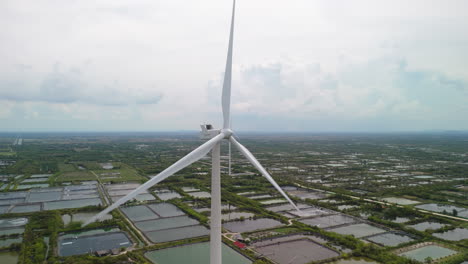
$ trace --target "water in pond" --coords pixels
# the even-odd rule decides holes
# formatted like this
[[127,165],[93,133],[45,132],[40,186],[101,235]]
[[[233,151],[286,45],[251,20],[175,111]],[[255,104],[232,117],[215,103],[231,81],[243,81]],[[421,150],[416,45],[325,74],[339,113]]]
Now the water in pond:
[[411,220],[410,218],[402,217],[397,217],[394,219],[390,219],[390,221],[397,223],[403,223],[407,222]]
[[163,217],[167,217],[180,216],[185,214],[184,212],[174,205],[169,203],[159,203],[157,204],[149,204],[148,206],[160,216]]
[[40,178],[49,177],[53,175],[51,174],[34,174],[29,178]]
[[49,184],[32,184],[24,185],[26,184],[22,184],[18,185],[16,189],[19,190],[29,189],[34,188],[45,188],[49,187]]
[[343,260],[338,260],[340,261],[329,263],[332,264],[377,264],[379,263],[371,260],[370,260],[359,258],[351,258],[353,259]]
[[338,215],[332,215],[312,218],[299,220],[301,222],[305,224],[313,226],[317,226],[321,228],[325,228],[344,224],[352,223],[356,222],[356,220],[349,216],[340,214]]
[[468,229],[462,228],[458,228],[451,230],[441,233],[433,233],[433,236],[446,240],[453,241],[458,241],[466,239],[468,239]]
[[458,252],[456,252],[456,251],[435,245],[429,245],[412,250],[402,253],[398,254],[398,255],[407,257],[419,261],[423,261],[427,258],[429,257],[435,260],[436,259],[441,258],[452,255]]
[[447,225],[435,222],[422,222],[414,225],[409,225],[409,227],[413,228],[419,231],[424,231],[430,229],[435,230],[443,227]]
[[377,244],[385,246],[392,246],[390,247],[396,246],[400,244],[409,242],[414,240],[410,237],[405,235],[394,233],[385,233],[381,234],[369,237],[366,239]]
[[0,263],[5,264],[17,264],[18,262],[18,253],[14,252],[0,252]]
[[97,198],[90,198],[92,199],[88,199],[68,200],[61,201],[45,202],[44,205],[44,209],[47,210],[56,210],[61,209],[76,208],[94,205],[95,206],[99,205],[101,204],[101,200]]
[[248,197],[248,198],[256,200],[259,199],[264,199],[271,198],[274,196],[267,194],[263,194],[265,195],[257,195]]
[[284,203],[288,202],[284,199],[271,199],[273,200],[268,200],[260,201],[261,204],[265,205],[276,204],[280,203]]
[[191,192],[187,194],[189,195],[196,198],[210,198],[211,196],[211,194],[207,192],[201,191],[197,192]]
[[32,183],[43,182],[48,181],[48,178],[33,178],[29,179],[26,179],[20,182],[23,183]]
[[463,212],[463,211],[468,209],[464,208],[463,208],[451,205],[447,205],[429,204],[425,204],[416,206],[414,206],[420,209],[422,209],[435,212],[442,212],[446,211],[447,213],[451,213],[454,211],[452,210],[457,210],[459,214]]
[[69,238],[65,238],[59,237],[58,246],[59,255],[62,256],[80,255],[83,254],[91,253],[102,250],[121,249],[119,248],[127,247],[131,245],[130,241],[126,234],[122,232],[114,232],[116,233],[111,233],[88,236],[84,236]]
[[201,225],[197,225],[193,226],[189,226],[171,229],[168,229],[156,231],[145,232],[145,235],[154,243],[158,243],[172,241],[189,238],[204,236],[209,234],[209,230],[205,227]]
[[330,212],[330,211],[318,208],[312,207],[310,208],[299,209],[301,210],[299,211],[298,211],[294,209],[286,212],[289,214],[299,217],[309,217],[322,215],[329,214]]
[[8,205],[15,204],[24,203],[25,199],[23,198],[16,198],[14,199],[4,199],[0,200],[0,205]]
[[0,214],[3,214],[7,212],[10,207],[10,205],[2,205],[4,206],[0,206]]
[[[282,205],[271,206],[264,208],[270,211],[277,212],[285,211],[289,211],[294,209],[290,203]],[[310,206],[306,204],[300,203],[296,204],[296,205],[299,209],[310,208]]]
[[191,192],[200,191],[200,189],[192,187],[182,187],[182,190],[185,192]]
[[15,205],[10,211],[10,213],[21,213],[36,212],[41,210],[41,205],[39,204],[32,204],[30,205]]
[[141,206],[137,206],[125,207],[121,208],[125,215],[133,221],[140,221],[145,220],[156,219],[160,217],[154,213],[151,209],[144,205],[139,205]]
[[[0,240],[0,248],[4,247],[8,247],[14,243],[21,243],[22,241],[22,237],[17,237],[19,238],[9,238]],[[1,260],[0,262],[1,264]]]
[[0,236],[5,235],[20,234],[24,233],[24,228],[20,227],[22,228],[12,228],[0,229]]
[[61,190],[60,192],[31,192],[31,193],[28,199],[28,202],[38,202],[53,201],[60,200],[62,195],[62,194]]
[[403,205],[408,205],[420,203],[417,201],[411,200],[404,198],[393,197],[389,197],[387,198],[383,198],[382,200],[386,201],[386,202],[398,204]]
[[249,232],[261,229],[267,229],[275,227],[278,227],[283,225],[282,223],[276,220],[267,218],[261,218],[259,219],[255,219],[253,220],[247,219],[243,221],[236,221],[230,222],[223,224],[223,227],[227,229],[232,232],[238,232],[240,233],[245,232]]
[[346,210],[354,208],[355,208],[359,207],[355,205],[339,205],[338,208],[340,210]]
[[386,232],[386,230],[375,227],[364,223],[359,223],[361,224],[357,224],[346,226],[335,228],[329,230],[327,231],[335,232],[340,234],[349,235],[353,235],[358,238]]
[[308,263],[312,261],[319,261],[339,256],[340,255],[336,252],[312,241],[307,239],[294,240],[288,241],[276,241],[276,239],[270,239],[271,243],[267,245],[263,245],[260,247],[256,247],[256,251],[262,254],[271,259],[277,263],[281,263],[302,264]]
[[321,199],[326,197],[327,195],[323,193],[319,192],[310,192],[301,190],[297,190],[295,191],[288,191],[288,194],[292,195],[304,200],[305,199]]
[[19,218],[16,218],[0,219],[0,228],[4,228],[17,227],[23,226],[27,224],[28,223],[28,219],[23,217]]
[[[209,243],[205,242],[206,243],[199,243],[187,245],[180,246],[164,249],[152,251],[145,253],[145,257],[146,257],[156,264],[188,263],[195,264],[205,264],[210,262]],[[248,264],[252,263],[249,259],[245,257],[229,247],[223,244],[222,247],[222,264]]]
[[136,221],[135,226],[142,231],[156,231],[158,230],[174,228],[199,224],[198,221],[187,216],[177,216],[179,217],[163,218],[158,219],[137,222]]
[[170,192],[159,192],[155,194],[158,196],[159,200],[160,199],[164,201],[165,201],[176,198],[181,198],[181,195],[179,193],[172,191]]

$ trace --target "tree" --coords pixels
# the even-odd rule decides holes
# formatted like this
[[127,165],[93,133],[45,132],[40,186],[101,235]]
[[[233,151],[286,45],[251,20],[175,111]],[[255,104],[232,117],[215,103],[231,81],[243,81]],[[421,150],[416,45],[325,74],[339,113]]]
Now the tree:
[[455,209],[454,208],[452,212],[453,216],[457,216],[458,215],[458,211]]

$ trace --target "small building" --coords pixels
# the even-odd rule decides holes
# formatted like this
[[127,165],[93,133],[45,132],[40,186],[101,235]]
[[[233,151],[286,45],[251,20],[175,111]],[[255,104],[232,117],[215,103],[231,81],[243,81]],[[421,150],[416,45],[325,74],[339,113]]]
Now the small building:
[[244,249],[246,246],[247,245],[238,241],[236,241],[235,240],[234,245],[241,249]]

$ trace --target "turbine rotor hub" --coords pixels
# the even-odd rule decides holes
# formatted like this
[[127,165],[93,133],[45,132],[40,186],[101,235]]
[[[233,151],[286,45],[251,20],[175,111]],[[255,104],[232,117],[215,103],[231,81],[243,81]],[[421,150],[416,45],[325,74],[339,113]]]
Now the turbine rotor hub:
[[226,136],[223,138],[228,139],[233,135],[233,131],[231,129],[227,128],[228,129],[221,129],[221,133],[222,133]]

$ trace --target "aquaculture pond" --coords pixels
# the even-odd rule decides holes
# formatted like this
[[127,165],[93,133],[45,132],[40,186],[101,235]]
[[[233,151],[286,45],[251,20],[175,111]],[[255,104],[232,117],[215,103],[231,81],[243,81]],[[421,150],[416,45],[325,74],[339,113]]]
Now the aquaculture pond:
[[314,207],[309,207],[311,208],[304,208],[299,210],[301,211],[298,211],[294,209],[286,212],[286,213],[291,215],[295,217],[308,217],[324,215],[329,214],[333,211],[331,211],[326,209],[322,209]]
[[[0,248],[4,247],[8,247],[14,243],[21,243],[22,241],[22,237],[17,237],[19,238],[13,238],[1,239],[0,242]],[[1,260],[0,258],[0,263],[2,263]]]
[[371,260],[360,258],[350,258],[352,259],[342,260],[338,260],[340,261],[329,263],[332,264],[378,264],[380,263]]
[[18,262],[18,257],[19,257],[17,252],[0,252],[0,263],[3,264],[17,264]]
[[182,196],[178,193],[174,191],[169,191],[165,192],[156,192],[157,197],[162,200],[165,201],[176,198],[181,198]]
[[[205,264],[210,262],[209,245],[208,241],[205,243],[199,243],[180,246],[147,252],[144,256],[156,264],[188,263],[195,264]],[[248,264],[253,263],[249,259],[224,244],[222,246],[222,264]]]
[[[295,210],[295,209],[292,205],[288,203],[288,204],[279,205],[269,206],[264,209],[274,212],[278,212],[285,211]],[[299,209],[310,208],[311,206],[306,204],[300,203],[296,204],[296,205]]]
[[154,243],[160,242],[164,242],[194,237],[203,236],[208,234],[208,229],[205,227],[200,225],[198,221],[185,215],[185,213],[174,205],[169,203],[156,203],[150,204],[136,206],[124,207],[121,209],[124,213],[134,224],[141,231]]
[[196,237],[205,236],[209,234],[209,229],[201,225],[195,225],[191,226],[188,226],[170,229],[166,229],[157,231],[149,231],[144,233],[152,242],[157,243],[179,240],[183,239]]
[[452,241],[458,241],[466,239],[468,239],[468,229],[462,228],[457,228],[452,230],[451,230],[441,233],[433,233],[433,236],[437,237],[441,239]]
[[387,202],[392,203],[393,203],[401,205],[410,205],[420,203],[417,201],[404,198],[392,197],[388,197],[386,198],[381,199]]
[[261,204],[266,205],[277,204],[284,203],[288,202],[284,199],[271,199],[273,200],[268,200],[260,201]]
[[108,233],[103,233],[91,235],[85,235],[81,234],[74,237],[67,236],[65,237],[59,237],[58,242],[58,251],[60,256],[65,256],[78,255],[92,253],[102,250],[107,250],[118,249],[128,247],[131,245],[131,242],[125,233],[121,232],[106,232]]
[[294,190],[292,191],[288,191],[288,194],[294,196],[303,200],[308,199],[321,199],[326,197],[328,196],[324,193],[320,192],[311,192],[304,190]]
[[28,205],[16,205],[8,212],[13,213],[21,213],[36,212],[41,210],[41,204],[32,204]]
[[380,234],[366,238],[368,240],[377,244],[385,246],[392,246],[390,247],[396,246],[400,244],[409,242],[415,240],[410,237],[406,235],[395,233],[388,232],[390,233],[386,233]]
[[340,214],[336,215],[332,215],[319,217],[303,219],[299,220],[301,222],[305,224],[313,226],[317,226],[321,228],[325,228],[339,225],[353,223],[357,221],[352,217],[346,215]]
[[184,226],[197,225],[198,221],[185,215],[184,216],[172,217],[150,220],[135,222],[135,226],[142,231],[155,231],[165,229],[170,229]]
[[90,183],[79,185],[72,185],[64,187],[53,187],[49,188],[33,189],[27,192],[8,192],[0,194],[0,205],[15,205],[10,209],[6,207],[2,212],[0,209],[0,213],[14,213],[33,212],[45,210],[50,210],[70,208],[77,208],[92,205],[97,205],[101,204],[96,183],[90,181]]
[[412,228],[413,228],[419,231],[424,231],[430,229],[435,230],[443,227],[447,225],[435,222],[422,222],[417,224],[411,225],[408,226]]
[[358,224],[350,225],[349,225],[341,227],[330,229],[328,231],[334,232],[345,235],[353,235],[358,238],[369,236],[377,234],[386,232],[386,230],[367,224],[363,223]]
[[201,191],[197,192],[191,192],[187,194],[189,195],[196,198],[210,198],[211,196],[211,194],[207,192]]
[[420,209],[436,212],[442,213],[443,212],[452,213],[454,209],[455,210],[457,211],[459,216],[463,216],[465,212],[466,214],[468,210],[468,209],[451,205],[439,204],[424,204],[420,205],[414,206]]
[[423,261],[427,258],[429,257],[433,259],[434,260],[452,255],[457,253],[456,251],[443,247],[435,245],[430,245],[421,247],[402,253],[401,253],[397,255],[403,256],[419,261]]
[[302,239],[290,238],[292,239],[287,241],[288,237],[277,238],[269,239],[255,244],[255,250],[277,263],[305,264],[314,261],[319,261],[339,256],[339,253],[314,242],[308,239]]
[[96,206],[101,204],[101,200],[98,198],[89,198],[91,199],[87,199],[67,200],[60,201],[46,202],[44,204],[44,210],[54,210],[65,209],[82,207],[89,206]]
[[240,233],[245,232],[249,232],[262,229],[267,229],[275,227],[278,227],[283,225],[282,223],[276,220],[267,218],[262,218],[258,219],[247,219],[243,221],[234,221],[222,224],[224,225],[222,226],[232,232],[238,232]]

